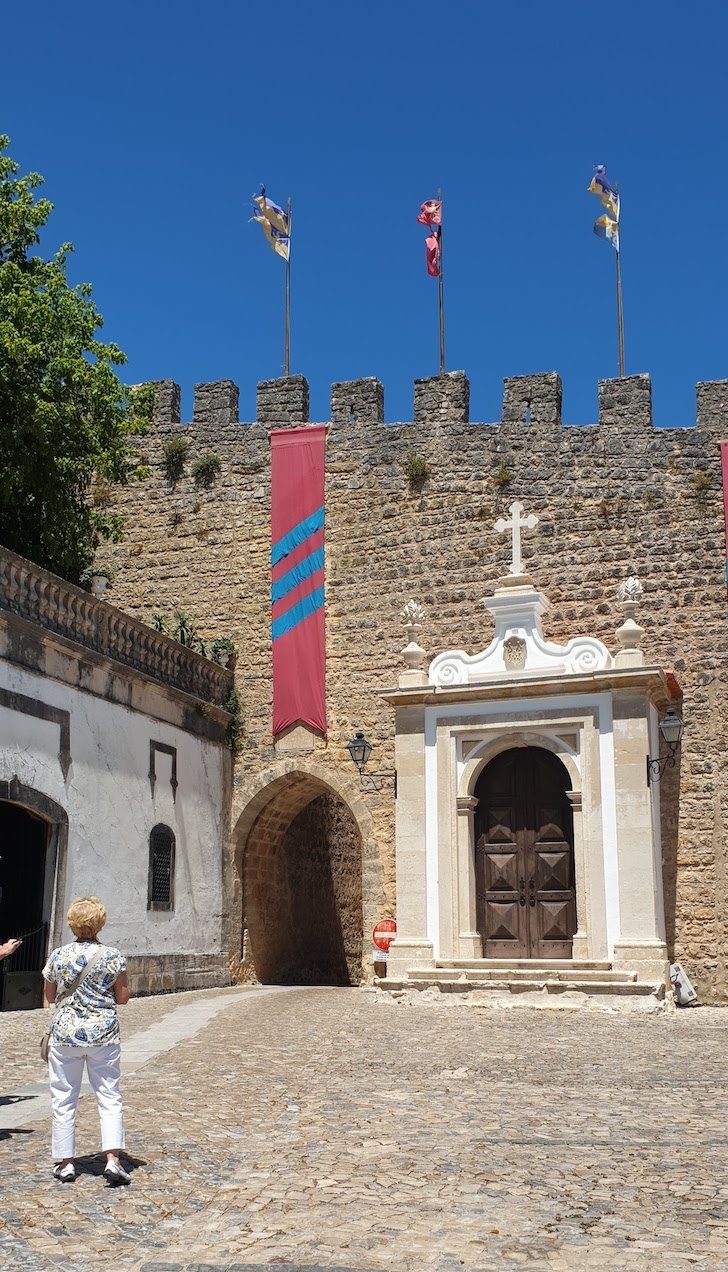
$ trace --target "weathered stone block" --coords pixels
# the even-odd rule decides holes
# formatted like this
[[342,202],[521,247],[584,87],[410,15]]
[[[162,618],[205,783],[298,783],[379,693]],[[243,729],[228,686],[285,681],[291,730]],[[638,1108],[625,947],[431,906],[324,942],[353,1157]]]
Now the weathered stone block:
[[504,386],[502,420],[509,423],[536,423],[560,425],[562,416],[562,378],[555,372],[504,378]]
[[221,380],[216,382],[195,384],[194,392],[193,422],[197,424],[222,425],[238,420],[239,387],[230,380]]
[[634,376],[614,379],[600,380],[598,384],[599,422],[602,428],[608,427],[624,429],[635,432],[653,428],[651,378],[646,373]]
[[384,388],[380,381],[371,377],[345,382],[333,383],[331,393],[331,418],[334,423],[353,423],[361,421],[384,422]]
[[154,397],[153,418],[155,422],[180,424],[180,386],[172,380],[161,380],[154,382]]
[[697,409],[696,417],[698,429],[709,431],[722,438],[728,438],[728,380],[699,382],[696,387]]
[[438,376],[414,380],[414,411],[413,418],[415,423],[437,420],[450,423],[469,421],[470,380],[462,370]]
[[257,388],[257,421],[269,425],[280,425],[309,422],[309,389],[308,382],[304,376],[295,375],[278,379],[259,382]]

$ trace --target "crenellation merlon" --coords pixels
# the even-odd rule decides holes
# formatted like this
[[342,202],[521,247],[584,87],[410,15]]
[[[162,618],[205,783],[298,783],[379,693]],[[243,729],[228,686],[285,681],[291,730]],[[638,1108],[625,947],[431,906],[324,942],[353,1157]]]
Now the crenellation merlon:
[[645,373],[616,379],[607,379],[598,381],[599,423],[602,428],[629,430],[631,432],[651,430],[653,426],[651,378]]
[[181,400],[180,385],[171,380],[154,381],[153,420],[158,423],[180,424]]
[[712,433],[723,439],[728,438],[728,380],[698,382],[696,389],[696,419],[698,428]]
[[331,391],[331,419],[333,424],[343,424],[367,422],[384,423],[384,388],[380,381],[372,376],[351,381],[333,383]]
[[257,422],[272,426],[282,426],[309,423],[309,387],[307,379],[300,374],[271,380],[259,382],[257,386]]
[[230,380],[224,379],[215,382],[195,384],[194,389],[193,423],[209,425],[222,425],[237,421],[238,417],[239,391],[237,385]]
[[502,417],[502,423],[546,424],[560,426],[562,421],[562,378],[555,372],[532,374],[504,378]]
[[431,421],[444,423],[469,422],[470,386],[469,379],[464,371],[455,371],[437,376],[418,379],[414,381],[414,407],[413,420],[415,424]]

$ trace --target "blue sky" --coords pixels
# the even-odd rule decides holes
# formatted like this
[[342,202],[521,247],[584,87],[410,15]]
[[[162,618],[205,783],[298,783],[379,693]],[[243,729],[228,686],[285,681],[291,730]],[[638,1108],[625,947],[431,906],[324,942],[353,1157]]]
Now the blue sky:
[[128,353],[127,380],[172,377],[181,383],[188,416],[194,381],[230,377],[241,386],[241,418],[253,418],[256,380],[282,374],[283,267],[249,217],[249,198],[263,180],[275,201],[294,200],[292,368],[310,379],[312,418],[327,418],[330,381],[371,374],[384,380],[386,419],[411,419],[413,378],[437,372],[436,282],[424,272],[424,231],[415,219],[421,201],[444,189],[448,369],[465,368],[471,379],[471,418],[499,418],[503,375],[557,369],[563,376],[565,416],[572,423],[595,421],[597,378],[616,374],[613,250],[591,233],[600,205],[586,190],[593,163],[602,161],[621,190],[627,373],[651,372],[657,424],[692,424],[695,380],[728,376],[726,93],[728,9],[723,0],[705,0],[699,5],[653,0],[615,8],[570,1],[431,5],[375,0],[363,5],[325,3],[258,5],[184,0],[60,6],[41,0],[28,18],[17,4],[4,17],[5,56],[0,93],[0,131],[10,132],[14,157],[46,176],[45,192],[56,204],[43,245],[74,241],[73,277],[92,282],[106,331]]

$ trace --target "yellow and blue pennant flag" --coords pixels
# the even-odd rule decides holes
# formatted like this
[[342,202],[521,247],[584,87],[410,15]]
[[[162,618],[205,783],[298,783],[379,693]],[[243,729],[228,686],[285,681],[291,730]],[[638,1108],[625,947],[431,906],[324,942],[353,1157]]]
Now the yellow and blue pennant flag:
[[596,221],[593,228],[596,235],[610,242],[617,252],[619,249],[619,233],[620,199],[619,192],[608,182],[605,166],[600,164],[595,167],[588,190],[598,196],[602,204],[607,210],[607,214],[599,217]]
[[266,197],[265,187],[261,187],[260,195],[253,196],[253,215],[252,219],[260,223],[264,233],[272,249],[285,260],[289,260],[290,248],[290,226],[289,219],[285,211]]

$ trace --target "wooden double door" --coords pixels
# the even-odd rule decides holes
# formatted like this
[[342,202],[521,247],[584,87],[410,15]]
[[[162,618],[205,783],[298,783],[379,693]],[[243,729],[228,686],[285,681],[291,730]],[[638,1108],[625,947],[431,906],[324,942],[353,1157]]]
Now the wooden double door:
[[576,921],[572,809],[567,793],[571,786],[566,769],[555,755],[539,747],[528,747],[505,751],[488,764],[479,777],[474,794],[478,801],[475,815],[477,916],[485,958],[571,958]]

